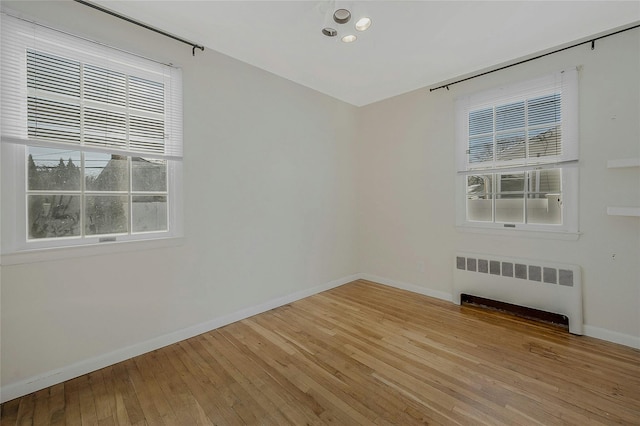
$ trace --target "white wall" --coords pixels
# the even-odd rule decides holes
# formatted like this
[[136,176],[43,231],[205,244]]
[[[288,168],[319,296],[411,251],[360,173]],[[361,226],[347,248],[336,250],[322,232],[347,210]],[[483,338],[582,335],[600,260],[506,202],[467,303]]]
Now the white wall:
[[[640,347],[640,218],[607,216],[607,205],[640,205],[640,169],[606,169],[607,160],[640,156],[640,30],[633,30],[597,42],[595,51],[586,45],[453,86],[448,90],[430,91],[423,89],[364,107],[359,112],[358,215],[361,270],[380,278],[433,292],[451,293],[454,254],[456,250],[579,264],[583,269],[585,330],[589,334]],[[524,80],[575,65],[582,65],[579,78],[580,96],[580,239],[573,241],[488,235],[460,231],[455,227],[454,98],[500,85]],[[426,263],[422,273],[419,262]]]
[[355,147],[353,135],[356,108],[210,50],[191,55],[191,48],[73,2],[3,2],[3,7],[18,9],[44,22],[151,57],[182,65],[184,76],[184,243],[178,246],[15,265],[1,266],[1,358],[3,391],[31,379],[180,330],[211,321],[283,297],[303,292],[356,274],[353,160]]

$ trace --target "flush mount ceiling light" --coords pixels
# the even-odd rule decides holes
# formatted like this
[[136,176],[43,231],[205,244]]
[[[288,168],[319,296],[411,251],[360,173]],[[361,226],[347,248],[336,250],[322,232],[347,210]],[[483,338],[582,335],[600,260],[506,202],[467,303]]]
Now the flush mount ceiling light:
[[371,25],[372,22],[370,18],[366,17],[363,17],[357,21],[355,25],[355,29],[359,31],[364,31],[368,29]]
[[[333,15],[326,15],[325,19],[331,16],[336,23],[341,25],[345,24],[351,20],[352,15],[350,11],[344,8],[336,9]],[[364,16],[355,22],[355,30],[360,32],[365,31],[371,26],[372,22],[371,18]],[[336,37],[338,34],[338,29],[335,29],[341,27],[332,28],[332,24],[325,21],[325,26],[322,30],[323,34],[328,37]],[[351,43],[357,40],[356,36],[352,34],[347,34],[339,38],[346,43]]]
[[351,18],[351,14],[349,10],[345,9],[339,9],[334,12],[333,17],[334,21],[339,24],[344,24],[348,22]]
[[342,38],[341,40],[346,43],[350,43],[355,41],[358,38],[354,35],[347,35],[343,37]]

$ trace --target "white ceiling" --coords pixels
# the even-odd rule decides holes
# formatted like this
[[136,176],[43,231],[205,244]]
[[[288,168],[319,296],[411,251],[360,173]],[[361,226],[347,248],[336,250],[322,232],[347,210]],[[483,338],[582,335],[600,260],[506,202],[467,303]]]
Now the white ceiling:
[[[197,43],[354,105],[361,106],[422,87],[434,85],[450,79],[636,22],[640,21],[640,1],[316,1],[121,1],[97,0],[102,6]],[[340,37],[328,38],[320,32],[329,23],[343,35],[350,31],[360,37],[352,44],[341,43]],[[331,21],[332,11],[343,6],[351,10],[354,18],[349,24],[339,25]],[[368,31],[359,34],[353,30],[354,21],[362,15],[370,16],[374,23]]]

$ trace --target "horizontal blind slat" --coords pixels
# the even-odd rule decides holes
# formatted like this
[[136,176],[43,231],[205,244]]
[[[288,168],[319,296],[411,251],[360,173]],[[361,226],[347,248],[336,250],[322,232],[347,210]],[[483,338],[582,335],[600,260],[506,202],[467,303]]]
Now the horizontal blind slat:
[[490,109],[486,109],[475,111],[469,112],[469,136],[478,135],[480,134],[493,132],[493,108],[488,108]]
[[524,102],[511,103],[513,104],[501,105],[496,107],[496,131],[500,131],[524,127],[525,123],[525,113]]
[[528,120],[529,126],[559,122],[561,119],[561,95],[559,93],[528,100]]
[[98,101],[119,106],[126,106],[127,98],[127,89],[126,85],[127,81],[126,74],[116,72],[106,69],[90,65],[86,63],[83,68],[84,90],[84,95],[85,99]]
[[483,136],[471,138],[469,139],[469,143],[468,162],[473,163],[484,162],[493,160],[493,135]]
[[517,131],[500,134],[496,138],[496,161],[510,161],[518,159],[524,159],[526,156],[525,131]]

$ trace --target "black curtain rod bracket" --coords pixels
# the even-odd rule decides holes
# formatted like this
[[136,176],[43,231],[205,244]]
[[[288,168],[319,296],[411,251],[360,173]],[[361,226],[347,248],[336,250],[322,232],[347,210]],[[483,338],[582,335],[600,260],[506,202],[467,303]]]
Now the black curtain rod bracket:
[[195,56],[195,52],[196,48],[198,48],[202,51],[204,51],[204,47],[203,46],[193,45],[192,48],[192,56]]
[[199,49],[204,52],[204,46],[199,45],[190,41],[183,39],[174,35],[150,26],[141,22],[137,21],[133,19],[97,5],[93,3],[83,0],[73,0],[76,2],[112,16],[113,16],[128,22],[146,29],[157,33],[175,40],[188,45],[192,47],[192,55],[195,56],[195,50]]
[[579,46],[589,43],[591,43],[591,50],[595,50],[595,42],[598,40],[631,30],[639,28],[640,24],[636,24],[636,25],[626,28],[585,41],[576,43],[572,45],[549,52],[511,64],[487,71],[465,78],[458,80],[433,88],[428,89],[431,92],[445,88],[449,91],[449,86],[453,85],[492,73],[506,69],[514,66],[519,65],[535,60]]

